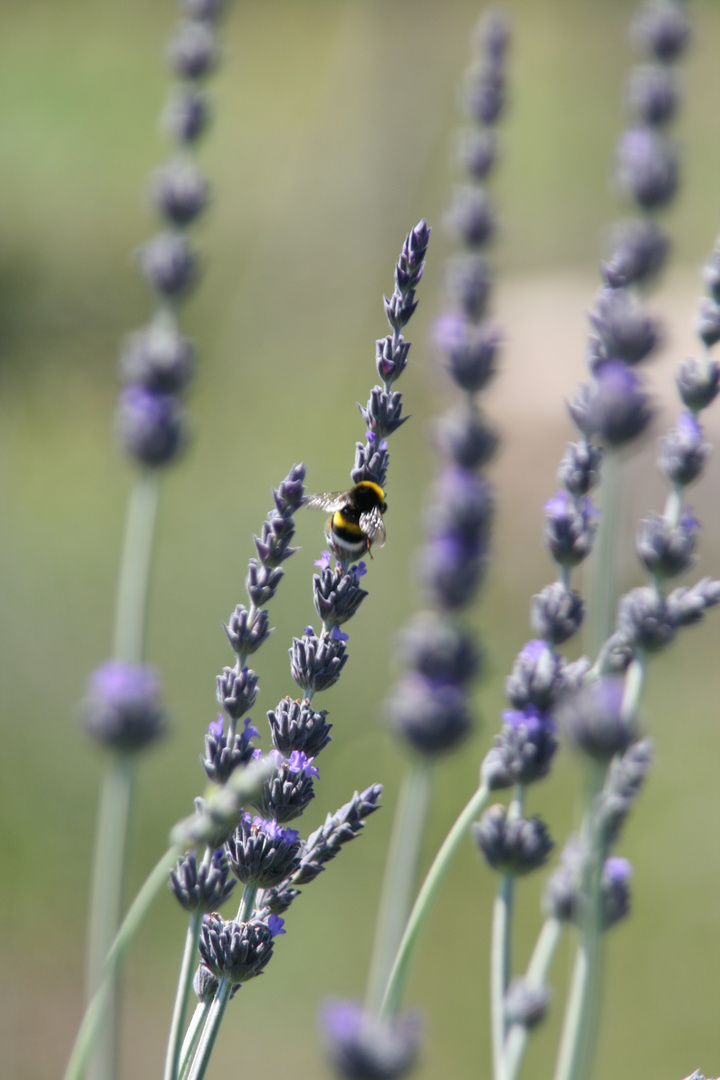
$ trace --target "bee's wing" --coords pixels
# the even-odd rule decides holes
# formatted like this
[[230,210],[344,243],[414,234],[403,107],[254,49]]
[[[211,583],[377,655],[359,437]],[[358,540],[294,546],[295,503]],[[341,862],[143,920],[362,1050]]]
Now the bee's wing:
[[360,527],[367,537],[370,543],[376,543],[380,547],[384,546],[386,538],[386,532],[380,509],[374,506],[371,510],[360,515],[359,521]]
[[334,512],[343,508],[348,502],[349,492],[335,492],[313,495],[308,496],[304,503],[305,507],[311,509],[319,509],[328,512]]

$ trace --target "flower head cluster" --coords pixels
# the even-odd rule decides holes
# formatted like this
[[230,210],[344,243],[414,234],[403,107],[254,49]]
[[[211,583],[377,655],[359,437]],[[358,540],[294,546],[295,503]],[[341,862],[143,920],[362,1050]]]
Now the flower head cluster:
[[195,165],[191,152],[207,126],[209,111],[203,83],[217,65],[219,54],[217,27],[223,4],[184,1],[182,18],[168,43],[167,62],[177,81],[163,115],[165,129],[177,148],[176,155],[154,173],[150,183],[150,199],[162,222],[162,229],[139,249],[137,261],[139,271],[156,296],[159,303],[151,324],[128,337],[119,360],[123,385],[117,409],[117,429],[121,447],[138,465],[157,469],[175,460],[187,441],[188,432],[183,397],[194,370],[194,347],[179,330],[178,307],[199,277],[198,259],[187,238],[187,228],[200,216],[208,203],[208,182]]

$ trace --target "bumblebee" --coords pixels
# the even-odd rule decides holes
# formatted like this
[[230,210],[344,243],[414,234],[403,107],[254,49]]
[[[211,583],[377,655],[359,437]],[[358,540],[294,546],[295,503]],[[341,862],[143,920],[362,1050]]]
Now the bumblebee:
[[331,516],[327,524],[328,541],[339,561],[344,564],[369,552],[375,542],[381,547],[385,544],[386,533],[382,515],[387,509],[384,490],[372,481],[362,481],[348,491],[309,496],[305,504],[308,508],[329,511]]

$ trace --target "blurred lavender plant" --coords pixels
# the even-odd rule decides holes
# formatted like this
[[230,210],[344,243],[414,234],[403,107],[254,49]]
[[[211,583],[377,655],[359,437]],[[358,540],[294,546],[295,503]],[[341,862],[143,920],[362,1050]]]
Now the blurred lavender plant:
[[[103,980],[106,959],[120,923],[126,846],[137,754],[160,736],[165,728],[158,677],[144,663],[144,633],[161,470],[177,459],[188,438],[183,396],[194,371],[194,346],[179,330],[179,307],[199,276],[198,260],[187,239],[187,227],[200,216],[208,200],[208,184],[193,161],[192,150],[208,124],[209,108],[202,84],[219,62],[218,25],[224,0],[180,0],[181,19],[167,47],[167,61],[177,81],[163,116],[164,127],[177,148],[176,156],[152,175],[150,198],[166,228],[139,249],[137,267],[157,299],[156,311],[148,326],[128,337],[120,356],[120,373],[124,385],[119,397],[116,422],[119,445],[138,469],[129,500],[115,608],[113,658],[90,676],[84,714],[87,732],[112,752],[101,790],[97,821],[88,926],[86,997],[89,1002]],[[116,1074],[116,1010],[112,1005],[106,1031],[91,1068],[91,1075],[108,1080]]]

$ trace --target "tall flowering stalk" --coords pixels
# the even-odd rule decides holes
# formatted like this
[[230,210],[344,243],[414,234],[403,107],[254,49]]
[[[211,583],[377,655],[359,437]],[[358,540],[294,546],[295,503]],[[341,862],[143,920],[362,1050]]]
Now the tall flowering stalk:
[[457,189],[447,216],[450,231],[467,249],[449,263],[447,275],[448,306],[436,326],[436,338],[444,367],[462,394],[462,401],[438,421],[436,439],[442,462],[427,511],[427,538],[418,562],[428,608],[416,617],[401,634],[401,654],[405,671],[387,706],[389,725],[413,755],[402,786],[390,840],[364,1004],[332,1003],[322,1017],[332,1062],[341,1076],[400,1076],[414,1064],[419,1044],[419,1019],[412,1013],[400,1014],[400,1004],[411,948],[397,965],[396,955],[407,926],[430,795],[433,767],[440,757],[458,748],[471,729],[470,686],[480,667],[479,648],[459,616],[475,600],[487,566],[492,499],[490,484],[481,471],[493,454],[497,442],[479,407],[478,396],[494,375],[502,336],[497,324],[487,316],[493,276],[484,252],[497,227],[486,183],[497,157],[496,126],[505,105],[505,69],[509,32],[505,18],[494,14],[479,23],[475,37],[475,56],[464,85],[464,105],[472,125],[461,133],[458,159],[470,183]]
[[[85,712],[87,730],[111,754],[102,786],[97,821],[88,928],[86,994],[89,1001],[101,982],[105,962],[120,922],[127,837],[137,756],[165,729],[158,676],[144,664],[144,633],[161,470],[177,459],[188,438],[183,398],[194,369],[194,347],[178,328],[181,302],[198,279],[198,262],[185,233],[207,204],[208,184],[193,162],[193,149],[207,125],[209,110],[202,83],[215,67],[219,57],[217,26],[223,0],[180,0],[182,18],[168,46],[167,61],[177,81],[163,116],[166,131],[177,148],[176,155],[152,176],[149,194],[165,228],[141,248],[137,257],[138,269],[156,296],[157,307],[149,325],[128,337],[119,361],[124,386],[119,397],[116,427],[120,445],[137,469],[129,501],[116,600],[112,658],[90,677]],[[115,1010],[111,1008],[106,1036],[91,1069],[94,1077],[111,1080],[116,1068]]]

